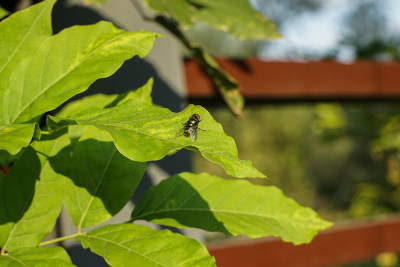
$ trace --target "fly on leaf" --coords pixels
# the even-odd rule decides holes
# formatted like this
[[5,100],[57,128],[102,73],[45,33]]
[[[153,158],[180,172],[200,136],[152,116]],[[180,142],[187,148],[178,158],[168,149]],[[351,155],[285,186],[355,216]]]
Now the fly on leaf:
[[178,131],[177,130],[176,136],[184,135],[186,137],[190,137],[193,143],[194,142],[195,142],[197,138],[197,134],[198,130],[203,130],[199,128],[198,125],[201,120],[200,121],[200,116],[197,114],[192,114],[188,121],[182,125]]

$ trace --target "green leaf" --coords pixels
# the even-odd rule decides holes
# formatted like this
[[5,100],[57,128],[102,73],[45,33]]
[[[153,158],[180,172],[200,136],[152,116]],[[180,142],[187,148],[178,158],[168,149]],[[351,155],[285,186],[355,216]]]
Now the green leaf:
[[95,95],[93,95],[87,96],[67,104],[58,114],[57,112],[57,116],[64,117],[68,117],[75,114],[79,113],[88,108],[96,107],[103,108],[108,105],[118,97],[118,95],[93,94]]
[[108,106],[106,107],[113,107],[117,105],[117,104],[121,104],[126,101],[130,99],[133,99],[140,102],[151,105],[152,103],[151,93],[153,86],[153,78],[150,78],[145,85],[133,91],[129,91],[125,93],[120,95],[118,102],[115,101]]
[[148,104],[152,104],[152,100],[150,95],[153,82],[153,78],[150,78],[148,82],[144,86],[133,91],[129,91],[122,94],[115,94],[111,95],[97,94],[84,97],[80,99],[67,104],[56,116],[63,117],[68,117],[74,115],[83,111],[89,108],[108,108],[113,107],[126,101],[130,99],[134,99]]
[[137,162],[131,161],[120,154],[116,149],[111,138],[107,133],[90,126],[86,126],[78,143],[74,146],[72,160],[72,168],[71,179],[68,180],[64,203],[73,223],[80,228],[95,225],[104,222],[120,211],[130,199],[140,182],[146,168],[146,164]]
[[36,123],[30,124],[15,124],[8,126],[0,126],[0,149],[3,149],[7,151],[12,155],[17,154],[23,147],[27,147],[31,141],[35,131],[35,127],[38,127]]
[[222,69],[211,55],[207,53],[204,49],[192,45],[191,50],[193,56],[197,59],[201,66],[204,70],[210,77],[213,82],[218,88],[223,98],[234,115],[238,117],[241,117],[244,104],[244,99],[241,93],[241,89],[239,85],[236,80]]
[[59,132],[60,137],[46,140],[46,135],[41,142],[35,142],[25,150],[21,157],[16,162],[4,178],[0,180],[0,245],[4,250],[11,251],[16,249],[38,245],[45,236],[50,233],[53,228],[60,211],[63,199],[64,183],[64,177],[54,171],[51,165],[59,165],[58,169],[62,168],[66,163],[65,158],[68,158],[68,151],[61,150],[69,144],[69,139],[67,135]]
[[59,247],[38,247],[34,248],[19,249],[14,251],[8,254],[0,255],[0,266],[8,266],[19,267],[17,266],[26,267],[53,267],[55,266],[60,267],[64,267],[76,266],[72,264],[72,263],[70,258],[67,253],[63,248]]
[[117,225],[109,225],[98,228],[89,232],[85,235],[77,237],[77,240],[81,242],[84,248],[90,248],[92,252],[104,257],[108,264],[115,267],[120,266],[126,267],[131,266],[216,266],[214,258],[209,255],[205,247],[200,243],[192,239],[183,236],[179,234],[172,233],[168,230],[156,231],[148,227],[132,224],[121,224]]
[[[92,125],[100,129],[108,132],[112,137],[118,150],[124,155],[132,160],[144,162],[161,159],[166,155],[179,149],[186,148],[192,150],[199,151],[205,158],[222,166],[228,174],[241,178],[246,177],[266,177],[252,166],[251,162],[238,159],[238,153],[234,140],[225,134],[221,125],[217,123],[205,109],[200,106],[191,105],[183,111],[177,114],[172,112],[167,109],[145,104],[142,102],[131,99],[121,104],[109,109],[90,109],[66,120],[54,117],[48,117],[48,125],[54,128],[76,123],[83,125]],[[194,113],[199,114],[202,120],[198,126],[205,131],[199,130],[198,136],[196,142],[192,142],[189,137],[175,135],[180,128]]]
[[228,32],[235,38],[246,40],[267,40],[279,37],[276,26],[263,15],[251,8],[248,0],[194,0],[190,1],[184,0],[145,0],[145,2],[150,8],[159,13],[164,14],[174,19],[184,28],[191,27],[194,22],[202,22],[207,24],[216,29]]
[[[13,14],[11,16],[0,22],[0,90],[0,103],[2,103],[2,98],[5,91],[8,86],[8,79],[13,71],[18,68],[21,60],[35,53],[36,48],[44,41],[52,35],[51,18],[51,14],[52,8],[56,0],[48,0]],[[0,125],[3,120],[2,116],[0,116]],[[1,108],[0,110],[0,114],[2,114]],[[35,50],[32,49],[33,46]]]
[[5,92],[3,98],[3,117],[5,124],[17,122],[24,122],[38,115],[55,108],[71,97],[87,89],[91,83],[100,78],[107,77],[115,72],[122,64],[126,60],[136,55],[143,57],[149,52],[153,44],[156,34],[142,31],[138,32],[125,32],[114,27],[111,23],[102,21],[94,25],[70,27],[41,43],[40,48],[32,47],[33,55],[22,61],[10,77],[9,87]]
[[231,235],[246,235],[252,238],[256,238],[269,235],[281,236],[282,240],[296,244],[309,243],[318,231],[328,228],[332,224],[319,218],[315,212],[308,208],[302,207],[293,200],[285,197],[281,191],[274,187],[258,186],[243,180],[226,180],[205,173],[201,174],[181,173],[163,181],[146,192],[134,209],[132,216],[132,220],[144,219],[156,223],[177,227],[195,227],[210,231],[216,231]]
[[0,8],[0,19],[1,19],[9,14],[9,12],[1,7]]

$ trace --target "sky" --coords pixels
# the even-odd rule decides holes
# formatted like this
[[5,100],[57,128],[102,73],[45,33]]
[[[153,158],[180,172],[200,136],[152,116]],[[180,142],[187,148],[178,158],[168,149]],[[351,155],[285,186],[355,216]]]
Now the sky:
[[[283,38],[280,40],[269,43],[261,48],[259,53],[259,57],[271,60],[281,59],[294,60],[302,58],[292,55],[288,58],[287,54],[294,50],[301,54],[324,55],[335,48],[345,30],[341,22],[346,15],[355,5],[355,3],[369,0],[327,0],[322,8],[318,9],[317,11],[301,13],[284,22],[279,29]],[[388,23],[387,28],[394,35],[400,36],[400,0],[372,0],[375,1],[380,1],[383,6],[383,10]],[[351,61],[354,57],[353,50],[347,49],[343,46],[338,55],[338,60],[343,61]]]

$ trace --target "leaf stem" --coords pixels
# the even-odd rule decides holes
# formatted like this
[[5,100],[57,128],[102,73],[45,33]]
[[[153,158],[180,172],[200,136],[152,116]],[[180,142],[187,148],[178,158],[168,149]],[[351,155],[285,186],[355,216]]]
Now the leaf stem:
[[51,244],[56,243],[73,238],[77,237],[78,236],[85,234],[83,233],[77,233],[70,235],[61,237],[54,239],[43,242],[39,244],[39,246],[43,246]]

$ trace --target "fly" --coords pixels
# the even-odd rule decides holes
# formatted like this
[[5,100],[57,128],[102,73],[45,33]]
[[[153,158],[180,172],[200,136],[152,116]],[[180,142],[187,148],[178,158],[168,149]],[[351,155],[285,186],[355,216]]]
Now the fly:
[[200,121],[200,116],[197,114],[192,114],[188,121],[182,125],[178,131],[177,130],[176,136],[184,135],[186,137],[190,137],[193,143],[194,142],[195,142],[197,138],[197,134],[198,130],[203,130],[199,128],[198,129],[198,125],[201,120]]

